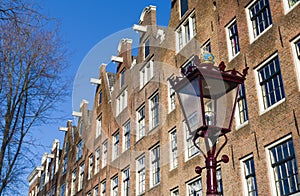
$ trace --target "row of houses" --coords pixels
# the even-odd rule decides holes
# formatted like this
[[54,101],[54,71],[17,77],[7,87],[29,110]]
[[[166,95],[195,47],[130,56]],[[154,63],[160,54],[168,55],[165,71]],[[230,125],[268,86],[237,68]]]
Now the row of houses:
[[[100,66],[99,78],[94,80],[97,85],[92,110],[88,109],[88,101],[82,100],[79,112],[73,112],[79,121],[68,121],[66,127],[62,128],[65,132],[65,137],[62,143],[54,139],[51,152],[43,155],[41,165],[36,167],[28,177],[30,196],[41,195],[110,195],[114,196],[141,195],[203,195],[206,191],[206,172],[199,175],[194,170],[196,166],[204,166],[205,161],[192,141],[193,136],[187,130],[179,103],[168,79],[173,76],[180,75],[180,69],[193,65],[194,55],[199,55],[205,50],[214,54],[216,64],[224,60],[227,67],[241,70],[245,67],[249,67],[249,74],[239,93],[233,129],[228,135],[228,143],[221,153],[229,155],[229,164],[220,163],[217,171],[218,189],[220,195],[297,195],[300,189],[299,172],[298,168],[300,156],[300,133],[298,125],[300,97],[300,0],[240,0],[234,1],[208,0],[172,0],[169,24],[167,28],[158,26],[156,22],[156,6],[149,6],[144,9],[138,22],[132,28],[140,33],[138,56],[133,56],[132,40],[128,38],[121,39],[116,53],[111,59],[117,64],[117,73],[107,72],[105,63]],[[209,103],[205,107],[215,107]]]

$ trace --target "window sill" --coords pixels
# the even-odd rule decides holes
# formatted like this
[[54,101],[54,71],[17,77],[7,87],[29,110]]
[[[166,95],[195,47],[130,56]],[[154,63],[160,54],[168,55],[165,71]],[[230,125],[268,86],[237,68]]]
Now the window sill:
[[266,113],[275,108],[282,103],[286,101],[286,98],[283,98],[283,99],[274,104],[266,109],[262,111],[260,111],[260,116]]
[[249,123],[248,119],[247,121],[239,125],[237,125],[235,129],[236,129],[236,131],[240,130],[241,129],[249,124]]
[[142,87],[141,85],[139,91],[140,91],[144,88],[146,87],[144,86],[148,86],[146,85],[151,82],[151,80],[155,77],[153,75]]
[[199,155],[201,153],[199,152],[195,154],[190,157],[186,157],[185,160],[185,162],[187,162],[193,159]]
[[[189,41],[187,43],[183,44],[182,48],[178,49],[180,48],[176,49],[176,51],[175,55],[179,54],[182,50],[184,50],[185,47],[196,37],[197,33],[194,35],[193,34],[193,38],[192,36]],[[177,40],[176,41],[177,43]]]
[[151,128],[149,128],[148,134],[149,133],[156,129],[159,125],[159,122],[158,124],[154,126]]
[[151,186],[149,190],[150,191],[153,189],[158,188],[156,187],[160,186],[160,182],[159,182],[156,184]]
[[297,7],[300,3],[300,2],[299,0],[296,4],[291,7],[287,8],[286,7],[289,5],[285,6],[284,5],[285,9],[283,10],[285,10],[284,13],[286,15],[290,12],[296,8],[294,7]]
[[257,40],[263,35],[270,29],[273,27],[273,24],[272,24],[269,26],[262,32],[256,37],[254,38],[253,32],[251,32],[252,34],[250,41],[250,45],[251,44],[253,43]]
[[238,56],[239,56],[240,52],[239,50],[239,52],[232,56],[231,53],[229,58],[228,61],[230,62]]
[[137,140],[136,140],[135,144],[136,144],[142,140],[145,136],[142,136],[142,137]]

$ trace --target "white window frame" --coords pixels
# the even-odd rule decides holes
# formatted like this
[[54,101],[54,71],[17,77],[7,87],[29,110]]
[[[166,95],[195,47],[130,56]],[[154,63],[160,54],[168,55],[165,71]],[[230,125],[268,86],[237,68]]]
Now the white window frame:
[[99,96],[98,94],[99,98],[98,96],[99,101],[98,99],[98,105],[101,105],[103,101],[103,94],[101,89],[99,92]]
[[[248,196],[249,195],[248,184],[247,180],[246,179],[245,172],[246,174],[245,167],[245,162],[251,159],[254,159],[253,154],[251,154],[247,156],[240,160],[241,170],[241,174],[242,178],[243,188],[244,196]],[[256,186],[256,194],[257,192],[257,183],[255,184]],[[256,173],[254,177],[255,179],[256,177]],[[255,171],[255,167],[254,165],[254,169]]]
[[79,175],[78,186],[78,190],[77,188],[78,192],[82,190],[83,189],[84,177],[84,169],[85,165],[83,162],[81,165],[80,163],[79,170]]
[[97,138],[101,135],[102,131],[102,116],[101,114],[97,120],[96,125],[97,126],[96,129],[96,138]]
[[94,156],[92,153],[89,157],[88,173],[88,180],[92,178],[93,174],[93,170],[94,160]]
[[[144,42],[143,46],[144,58],[145,60],[150,54],[150,37],[147,37]],[[146,47],[148,47],[149,52],[146,56]]]
[[141,89],[153,78],[154,74],[154,62],[152,58],[151,60],[150,60],[139,70],[140,76],[140,89]]
[[77,169],[73,170],[72,175],[71,190],[71,196],[77,195],[76,194],[76,182],[77,174],[77,170],[75,170]]
[[[242,84],[241,85],[239,90],[241,90],[243,85],[244,85],[245,94],[243,99],[242,97],[240,100],[240,93],[237,100],[238,101],[235,109],[235,114],[236,130],[238,130],[242,128],[247,125],[248,125],[249,119],[248,107],[247,103],[246,94],[246,89],[244,84]],[[241,120],[239,112],[240,112],[239,109],[239,101],[243,102],[245,100],[246,109],[245,108],[242,109],[246,110],[247,114],[247,120],[246,120],[242,123],[241,124]],[[244,107],[244,103],[243,106]]]
[[125,82],[125,74],[126,70],[127,69],[123,68],[120,73],[120,88],[122,88],[124,86]]
[[175,108],[176,107],[176,103],[175,99],[176,101],[175,91],[172,87],[169,81],[168,83],[168,113],[172,112]]
[[114,176],[111,180],[111,196],[118,196],[118,195],[119,189],[118,191],[119,187],[118,186],[119,182],[118,175]]
[[98,196],[99,194],[99,190],[98,185],[94,187],[93,192],[93,196]]
[[145,192],[146,176],[146,158],[144,153],[143,155],[142,155],[136,159],[136,195],[140,195],[144,193]]
[[150,188],[151,188],[159,184],[160,182],[161,177],[160,172],[160,145],[158,144],[151,148],[149,154],[150,152]]
[[76,148],[77,150],[76,157],[76,161],[80,160],[82,158],[83,152],[83,141],[82,140],[77,144]]
[[[175,30],[176,34],[176,53],[177,53],[187,45],[196,35],[197,34],[195,24],[196,26],[196,23],[195,12],[192,12],[182,24]],[[184,27],[188,27],[189,34],[185,31],[188,30]]]
[[[259,81],[259,73],[258,71],[265,66],[272,60],[277,57],[278,58],[279,58],[277,53],[276,53],[267,59],[256,68],[255,69],[256,88],[257,89],[258,99],[258,100],[260,112],[260,116],[261,115],[267,112],[276,107],[282,103],[286,100],[286,94],[283,98],[272,105],[265,109],[264,106],[263,96],[262,92],[262,88]],[[282,77],[282,73],[280,72],[281,77],[283,82],[284,82]],[[283,87],[282,86],[284,92],[284,85]]]
[[201,47],[201,52],[207,51],[207,52],[211,53],[211,44],[210,39],[206,41]]
[[292,10],[298,5],[300,4],[300,1],[298,0],[299,1],[294,4],[295,5],[290,6],[288,1],[290,0],[283,0],[284,8],[284,13],[287,14]]
[[128,90],[126,89],[124,89],[119,95],[116,99],[116,114],[118,115],[127,107],[128,103],[127,104],[128,100]]
[[123,168],[122,175],[122,188],[121,195],[124,196],[129,196],[130,194],[130,170],[129,166],[127,167],[124,169]]
[[104,168],[107,164],[108,159],[107,161],[108,158],[108,142],[107,140],[103,142],[102,147],[102,168]]
[[118,130],[115,134],[114,132],[113,138],[112,153],[112,160],[114,160],[119,156],[120,140],[120,133]]
[[150,130],[158,126],[160,122],[160,107],[159,98],[159,94],[157,91],[154,95],[149,98],[149,118],[149,128]]
[[107,193],[106,189],[107,190],[106,180],[103,180],[101,183],[101,196],[106,196],[106,191]]
[[[145,109],[145,105],[143,104],[137,111],[137,126],[136,141],[138,141],[145,136],[145,115],[146,110]],[[141,116],[141,113],[143,109],[143,114],[144,116]]]
[[123,146],[122,144],[123,148],[122,147],[123,151],[123,152],[130,148],[130,128],[131,130],[130,120],[128,120],[123,126]]
[[226,33],[227,45],[229,61],[230,61],[240,54],[240,43],[238,31],[238,25],[237,27],[237,36],[239,48],[239,51],[235,53],[233,52],[233,48],[236,47],[232,45],[232,42],[230,38],[230,31],[234,24],[236,24],[237,26],[237,22],[235,17],[225,28]]
[[[64,182],[60,187],[60,194],[58,195],[62,196],[66,196],[66,185]],[[34,195],[34,194],[33,193],[33,195]]]
[[175,127],[174,129],[173,129],[169,132],[170,146],[170,170],[172,170],[178,167],[178,148],[177,137],[178,139],[177,135],[177,131]]
[[[200,191],[203,192],[203,188],[202,181],[201,177],[197,177],[199,178],[196,178],[192,180],[190,180],[190,181],[186,183],[186,192],[187,196],[189,196],[192,194],[189,194],[189,191],[192,185],[198,181],[200,181],[200,185],[201,185]],[[194,184],[194,186],[199,188],[199,186],[195,186]],[[197,191],[199,191],[198,189]],[[201,193],[200,195],[202,195]]]
[[179,188],[177,187],[173,189],[169,192],[171,192],[171,196],[179,196]]
[[[273,26],[273,23],[272,12],[271,15],[272,24],[271,24],[261,32],[260,33],[260,34],[255,37],[254,34],[254,28],[251,20],[250,13],[250,8],[260,0],[253,0],[246,8],[246,14],[248,26],[248,30],[250,39],[250,43],[252,43],[260,37],[265,33]],[[270,0],[269,1],[269,7],[270,5]],[[270,12],[271,12],[271,8],[270,7]]]
[[[183,121],[184,132],[184,136],[185,152],[185,161],[187,161],[193,158],[199,154],[200,153],[199,149],[198,149],[194,146],[193,139],[193,135],[190,135],[186,122],[187,121]],[[194,113],[188,118],[197,118],[196,113]],[[200,141],[198,139],[197,141],[197,145],[200,145]],[[190,150],[192,151],[196,151],[192,154],[190,154]],[[196,125],[198,124],[197,122]]]
[[[267,146],[266,147],[265,149],[267,157],[267,161],[269,173],[271,188],[272,195],[277,195],[277,193],[275,181],[275,177],[274,172],[272,166],[270,154],[270,149],[276,146],[281,144],[281,143],[285,142],[290,139],[293,140],[292,135],[290,134],[289,134],[273,143]],[[294,193],[291,195],[295,195],[295,196],[299,194],[299,191],[298,193]],[[297,164],[298,170],[299,173],[299,168]],[[293,141],[293,145],[294,145],[294,141]],[[295,151],[295,155],[296,157],[296,153]],[[294,150],[296,151],[295,147]],[[297,157],[296,158],[297,160]]]
[[98,147],[95,152],[95,167],[94,174],[98,173],[100,170],[100,147]]
[[[181,0],[179,0],[178,6],[179,10],[178,8],[179,12],[179,15],[181,19],[185,14],[186,13],[188,12],[188,8],[185,13],[181,13]],[[187,7],[189,7],[188,4],[188,0],[186,0],[187,4]]]
[[[295,44],[298,42],[300,42],[300,35],[299,35],[291,41],[291,45],[293,54],[294,62],[296,70],[297,77],[298,83],[298,88],[300,92],[300,48],[299,51],[297,49]],[[298,4],[300,2],[299,0]]]

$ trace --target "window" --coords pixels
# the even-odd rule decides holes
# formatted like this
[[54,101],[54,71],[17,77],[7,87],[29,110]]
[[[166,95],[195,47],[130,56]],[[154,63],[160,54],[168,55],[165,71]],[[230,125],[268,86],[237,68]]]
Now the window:
[[179,189],[177,188],[173,190],[171,190],[171,196],[179,196]]
[[143,66],[141,70],[140,71],[140,89],[141,89],[152,79],[153,75],[153,70],[154,62],[155,61],[151,60],[150,61],[146,63],[144,67]]
[[[214,125],[215,123],[215,102],[216,101],[212,100],[205,103],[205,118],[207,125]],[[194,128],[193,130],[195,130]]]
[[269,0],[256,0],[258,1],[254,1],[254,3],[250,4],[250,5],[247,9],[248,17],[250,22],[249,28],[251,33],[250,34],[251,41],[252,41],[264,32],[268,27],[272,25],[272,20],[270,8],[269,4]]
[[257,190],[256,177],[255,173],[254,160],[253,155],[249,155],[251,156],[248,156],[242,160],[241,159],[242,168],[242,172],[244,188],[244,195],[249,196],[256,196],[258,195]]
[[90,190],[87,194],[87,196],[92,196],[92,192]]
[[62,174],[64,175],[66,173],[67,169],[68,160],[68,156],[64,156],[63,163]]
[[[199,151],[194,145],[193,140],[193,136],[189,131],[186,122],[184,122],[185,132],[185,136],[186,140],[185,145],[186,143],[186,148],[185,159],[187,160],[195,156],[199,153]],[[194,127],[198,124],[198,120],[196,114],[194,114],[189,117],[189,119],[190,125],[192,130],[194,130],[193,126]],[[197,139],[197,144],[200,145],[200,141],[198,140]]]
[[123,90],[117,98],[117,105],[116,107],[117,111],[117,115],[123,111],[127,106],[127,103],[128,93],[126,88],[125,90]]
[[99,172],[100,166],[100,148],[98,148],[96,149],[96,153],[95,168],[95,174]]
[[202,52],[203,51],[211,52],[211,44],[209,39],[208,41],[203,44],[201,48]]
[[66,196],[66,188],[65,184],[63,184],[61,185],[60,196]]
[[111,183],[111,190],[112,196],[118,196],[118,176],[114,176],[116,177],[112,178]]
[[291,43],[292,50],[293,52],[294,62],[296,67],[296,71],[298,80],[298,86],[300,90],[300,36],[296,37]]
[[130,170],[131,169],[127,168],[123,170],[122,175],[123,180],[122,183],[123,190],[122,192],[122,196],[129,196],[130,194]]
[[219,196],[223,196],[223,190],[222,175],[221,168],[218,168],[216,172],[217,184],[217,190],[219,194]]
[[193,56],[185,63],[183,63],[185,64],[181,66],[181,69],[185,69],[183,70],[187,71],[189,67],[194,66],[194,56]]
[[100,90],[99,95],[99,99],[98,103],[99,105],[102,104],[102,90]]
[[259,67],[257,70],[258,90],[261,111],[264,111],[277,103],[280,103],[281,100],[284,100],[285,96],[283,85],[282,77],[281,75],[279,59],[277,55],[276,55],[270,58],[266,63]]
[[126,69],[125,68],[121,70],[123,71],[120,72],[120,87],[122,87],[124,85],[125,81],[125,71]]
[[113,149],[112,160],[116,159],[119,155],[119,147],[120,141],[119,132],[118,132],[114,134],[113,137]]
[[297,6],[300,2],[299,0],[283,0],[284,3],[285,13],[289,12],[290,10]]
[[53,179],[55,170],[55,165],[54,160],[51,165],[51,181]]
[[156,146],[150,150],[150,167],[151,165],[150,172],[150,186],[152,187],[156,185],[160,182],[160,146],[158,145]]
[[151,98],[150,99],[150,129],[154,128],[155,127],[159,124],[159,94],[157,93]]
[[240,51],[239,40],[238,29],[236,20],[234,19],[233,21],[229,23],[229,24],[226,28],[227,42],[229,55],[229,59],[231,59],[237,55]]
[[77,173],[75,169],[72,173],[72,177],[71,188],[71,196],[77,195],[76,194],[76,190],[75,192],[76,188],[75,189],[76,185],[76,177]]
[[98,187],[97,185],[94,189],[94,194],[92,195],[97,196],[98,196]]
[[97,124],[96,133],[96,138],[97,138],[101,135],[102,129],[102,115],[97,119],[97,123],[95,124]]
[[140,194],[144,193],[145,191],[145,155],[141,156],[137,161],[137,172],[136,176],[137,174],[136,180],[137,178],[137,193]]
[[272,185],[273,191],[273,195],[289,195],[294,193],[299,192],[300,188],[298,169],[293,142],[290,134],[287,137],[283,139],[268,147],[267,147],[269,154],[270,158],[269,163],[273,183]]
[[168,112],[170,112],[174,110],[175,108],[175,91],[170,84],[170,82],[168,82]]
[[54,196],[56,195],[56,187],[55,184],[52,188],[52,192],[51,190],[52,196]]
[[150,38],[147,38],[147,39],[144,44],[144,58],[146,58],[150,53]]
[[106,140],[103,144],[102,151],[102,168],[106,166],[107,162],[107,155],[108,147],[108,143]]
[[82,118],[79,122],[79,134],[82,135],[83,129],[83,122]]
[[137,121],[138,119],[137,126],[138,126],[137,129],[137,135],[136,137],[137,141],[141,139],[141,138],[145,136],[145,106],[142,106],[137,112],[137,118],[138,116]]
[[199,178],[193,181],[188,183],[187,186],[187,195],[190,196],[202,196],[202,185],[201,178]]
[[248,120],[248,112],[246,98],[245,87],[243,83],[240,87],[239,93],[237,101],[237,113],[236,111],[237,123],[236,121],[237,126],[239,126],[247,122]]
[[170,132],[170,166],[171,170],[177,167],[178,165],[178,160],[177,143],[177,134],[176,129]]
[[65,151],[63,152],[68,153],[69,149],[69,143],[70,142],[66,141],[65,146]]
[[127,121],[123,127],[123,134],[124,132],[123,136],[124,140],[123,138],[123,151],[124,151],[130,148],[130,121],[128,121],[128,123]]
[[84,176],[84,163],[82,163],[79,168],[79,178],[78,187],[78,191],[82,190],[83,186]]
[[91,179],[92,177],[93,171],[94,157],[95,156],[91,155],[90,154],[89,159],[88,174],[88,179]]
[[176,31],[176,42],[177,52],[178,52],[193,38],[196,34],[196,22],[195,13],[192,13],[182,24],[182,25],[177,28]]
[[76,160],[79,161],[77,160],[81,159],[82,155],[83,143],[81,140],[77,145],[77,154],[76,158],[77,156]]
[[180,0],[180,15],[181,17],[187,12],[188,8],[188,0]]
[[106,181],[104,180],[101,184],[101,196],[105,196],[106,194]]

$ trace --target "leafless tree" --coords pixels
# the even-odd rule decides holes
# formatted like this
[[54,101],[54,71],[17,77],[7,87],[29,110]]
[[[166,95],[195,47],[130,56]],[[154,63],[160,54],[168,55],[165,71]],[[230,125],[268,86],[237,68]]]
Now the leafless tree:
[[23,174],[28,162],[29,145],[34,145],[26,140],[32,127],[46,123],[57,102],[61,100],[66,94],[66,82],[64,82],[63,73],[67,67],[66,56],[66,52],[56,30],[41,23],[46,22],[44,17],[26,6],[22,1],[16,1],[0,0],[0,195],[4,194],[7,195],[10,191],[15,192],[14,188],[18,188],[20,184],[20,175]]

